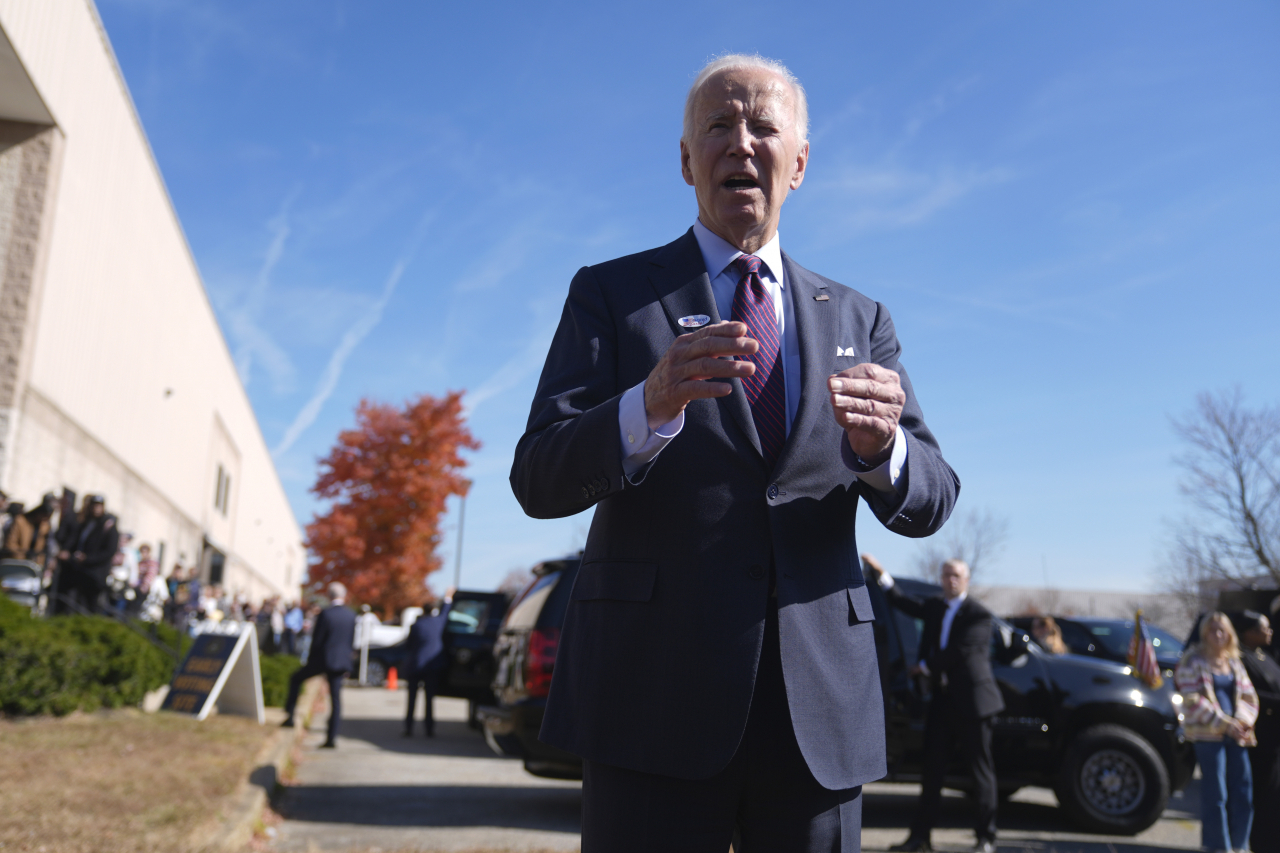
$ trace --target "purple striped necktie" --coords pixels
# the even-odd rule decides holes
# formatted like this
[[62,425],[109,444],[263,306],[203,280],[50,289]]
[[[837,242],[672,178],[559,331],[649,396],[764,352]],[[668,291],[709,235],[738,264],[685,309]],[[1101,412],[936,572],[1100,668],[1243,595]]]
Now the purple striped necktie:
[[781,358],[780,337],[774,300],[760,277],[761,260],[753,255],[741,255],[732,263],[740,276],[732,304],[731,319],[748,325],[748,334],[760,344],[755,355],[738,357],[753,362],[757,368],[752,376],[743,378],[742,383],[748,399],[767,466],[772,470],[786,440],[785,378]]

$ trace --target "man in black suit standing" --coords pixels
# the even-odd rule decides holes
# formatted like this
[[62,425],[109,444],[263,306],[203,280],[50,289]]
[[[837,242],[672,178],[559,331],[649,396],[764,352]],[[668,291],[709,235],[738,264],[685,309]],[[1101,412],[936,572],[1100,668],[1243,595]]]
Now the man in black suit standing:
[[66,564],[72,596],[83,610],[94,614],[104,608],[103,598],[114,558],[119,548],[119,531],[116,517],[106,513],[104,499],[98,495],[88,495],[85,500],[87,505],[85,518],[71,534],[70,541],[59,554],[59,559]]
[[318,614],[313,630],[307,663],[291,676],[285,710],[287,717],[282,726],[289,727],[294,725],[294,713],[301,685],[306,679],[320,675],[326,677],[329,685],[331,712],[328,723],[326,742],[321,746],[334,749],[341,718],[341,688],[346,673],[351,669],[356,617],[354,611],[345,605],[346,589],[343,584],[335,582],[329,585],[328,594],[332,605]]
[[873,556],[864,553],[863,562],[872,578],[884,589],[892,606],[924,622],[914,674],[924,675],[930,682],[931,698],[927,712],[924,747],[925,761],[920,799],[908,840],[890,849],[912,853],[931,850],[930,833],[937,820],[949,750],[958,741],[966,757],[975,783],[977,806],[975,853],[994,853],[998,794],[991,745],[993,717],[1005,707],[989,661],[993,622],[991,613],[968,595],[970,573],[967,564],[957,559],[946,560],[941,566],[942,595],[922,600],[902,592]]
[[899,357],[902,351],[886,306],[797,264],[783,249],[778,229],[783,203],[803,183],[809,152],[804,89],[784,65],[758,56],[733,55],[712,61],[696,76],[686,101],[679,167],[698,204],[693,226],[668,245],[583,268],[574,276],[512,467],[511,486],[526,513],[540,519],[595,510],[563,625],[540,739],[584,758],[582,853],[724,853],[735,833],[749,853],[857,853],[861,834],[861,786],[886,773],[884,718],[873,631],[874,615],[855,546],[855,519],[861,500],[891,532],[914,537],[931,535],[947,520],[960,486],[929,429]]
[[447,665],[448,659],[445,653],[444,636],[455,590],[450,586],[439,606],[421,615],[410,628],[408,636],[405,673],[408,689],[408,701],[403,735],[408,738],[412,735],[417,695],[420,688],[425,692],[424,722],[426,737],[434,737],[433,701],[440,677]]

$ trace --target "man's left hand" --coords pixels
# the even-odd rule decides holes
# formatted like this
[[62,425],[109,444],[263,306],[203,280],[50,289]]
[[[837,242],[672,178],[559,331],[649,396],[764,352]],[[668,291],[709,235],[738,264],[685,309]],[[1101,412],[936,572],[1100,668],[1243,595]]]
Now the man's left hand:
[[906,398],[897,373],[868,361],[832,375],[828,380],[833,411],[837,424],[845,431],[850,447],[859,458],[871,466],[879,465],[890,457],[896,432]]

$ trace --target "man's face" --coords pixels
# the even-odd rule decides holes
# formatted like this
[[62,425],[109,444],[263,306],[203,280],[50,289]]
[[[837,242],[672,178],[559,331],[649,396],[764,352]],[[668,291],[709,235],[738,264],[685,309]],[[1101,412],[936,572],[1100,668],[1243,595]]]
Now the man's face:
[[91,505],[91,516],[94,518],[99,518],[103,516],[105,512],[105,508],[104,504],[99,502]]
[[695,98],[691,139],[681,141],[682,174],[687,183],[695,187],[700,218],[705,226],[741,249],[748,243],[752,252],[768,241],[776,230],[781,208],[788,192],[802,185],[808,154],[808,143],[799,140],[795,119],[792,87],[775,74],[761,68],[725,70],[707,79]]
[[967,568],[957,564],[949,563],[943,565],[941,572],[941,584],[946,598],[953,599],[967,592],[969,584],[969,574]]

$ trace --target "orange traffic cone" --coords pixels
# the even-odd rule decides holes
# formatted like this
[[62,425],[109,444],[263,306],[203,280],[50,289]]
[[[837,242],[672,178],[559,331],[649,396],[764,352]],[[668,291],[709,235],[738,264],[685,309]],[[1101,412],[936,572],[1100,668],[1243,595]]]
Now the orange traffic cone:
[[398,675],[396,667],[389,667],[387,674],[387,689],[392,690],[398,689]]

